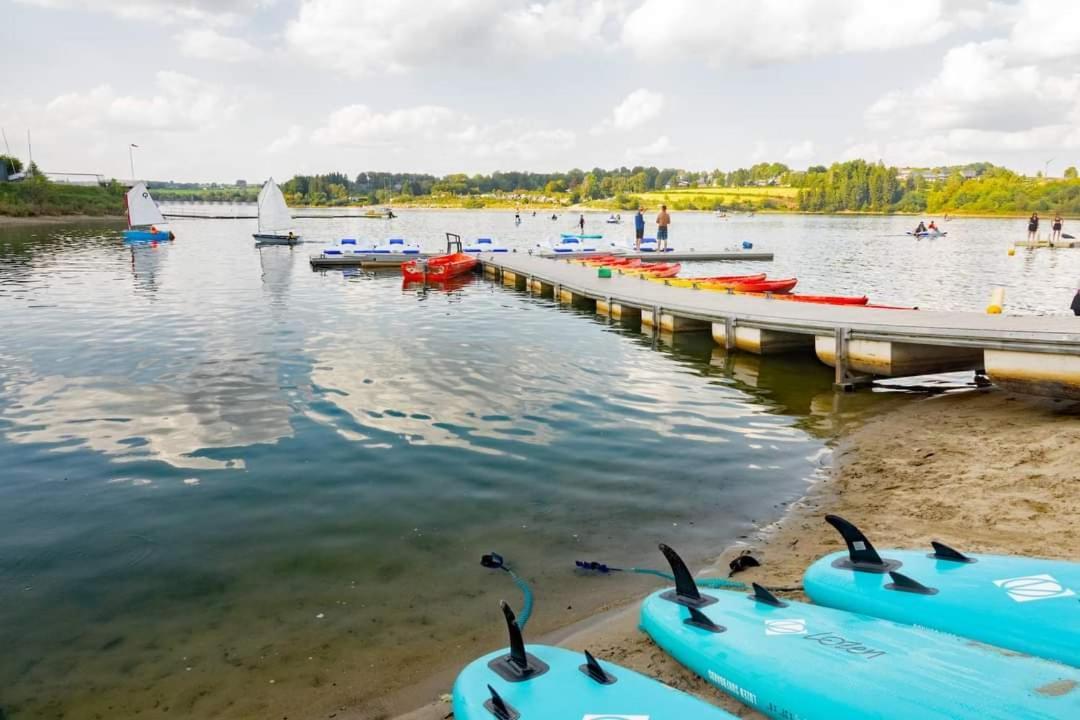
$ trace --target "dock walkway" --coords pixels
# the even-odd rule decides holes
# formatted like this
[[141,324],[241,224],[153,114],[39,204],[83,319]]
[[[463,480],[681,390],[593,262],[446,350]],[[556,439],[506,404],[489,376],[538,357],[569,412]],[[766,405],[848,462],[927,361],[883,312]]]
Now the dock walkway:
[[975,370],[1002,387],[1052,396],[1080,399],[1080,319],[1067,316],[1014,316],[964,312],[886,309],[801,303],[669,286],[630,275],[599,278],[595,267],[540,257],[515,254],[480,256],[486,274],[500,277],[504,282],[568,302],[595,303],[597,311],[617,318],[640,316],[642,324],[668,332],[710,331],[717,342],[725,347],[763,354],[808,350],[836,370],[836,385],[847,389],[880,377],[908,376],[959,370]]

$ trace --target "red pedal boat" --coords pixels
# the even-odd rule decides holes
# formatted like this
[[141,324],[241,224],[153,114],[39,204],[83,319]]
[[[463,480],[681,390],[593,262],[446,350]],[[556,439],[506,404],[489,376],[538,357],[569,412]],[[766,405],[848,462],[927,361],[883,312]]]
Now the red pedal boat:
[[460,252],[432,258],[411,260],[401,265],[403,278],[407,281],[436,282],[449,279],[472,271],[478,263],[478,259],[474,256]]

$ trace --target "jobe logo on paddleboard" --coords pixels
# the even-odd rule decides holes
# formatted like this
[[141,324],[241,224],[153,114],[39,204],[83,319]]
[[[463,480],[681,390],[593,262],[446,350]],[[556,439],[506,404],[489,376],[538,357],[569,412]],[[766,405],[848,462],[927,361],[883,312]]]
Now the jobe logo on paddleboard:
[[1011,599],[1017,602],[1026,602],[1056,598],[1071,597],[1075,595],[1074,591],[1064,587],[1052,576],[1048,574],[1041,574],[992,581],[997,587],[1005,589]]
[[817,642],[823,646],[851,654],[871,659],[885,655],[885,651],[875,649],[858,642],[849,640],[839,635],[829,632],[821,632],[807,635],[802,639]]
[[803,619],[781,619],[779,620],[767,620],[764,622],[766,635],[781,635],[806,634],[806,621]]

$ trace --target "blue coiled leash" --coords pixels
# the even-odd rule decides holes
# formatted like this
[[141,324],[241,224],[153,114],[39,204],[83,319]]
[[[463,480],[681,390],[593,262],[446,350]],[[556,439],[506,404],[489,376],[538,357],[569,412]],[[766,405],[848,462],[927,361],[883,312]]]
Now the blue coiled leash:
[[[597,574],[608,574],[616,572],[622,572],[656,576],[671,582],[675,582],[674,576],[668,573],[648,568],[621,568],[613,567],[601,562],[575,560],[575,566],[580,570]],[[748,586],[741,582],[720,578],[695,578],[697,584],[702,587],[736,590],[749,590]]]
[[519,628],[524,630],[533,610],[533,594],[528,582],[516,574],[505,562],[504,558],[497,553],[492,552],[482,556],[481,563],[484,567],[491,569],[500,569],[508,573],[523,594],[523,605],[517,615],[517,623]]

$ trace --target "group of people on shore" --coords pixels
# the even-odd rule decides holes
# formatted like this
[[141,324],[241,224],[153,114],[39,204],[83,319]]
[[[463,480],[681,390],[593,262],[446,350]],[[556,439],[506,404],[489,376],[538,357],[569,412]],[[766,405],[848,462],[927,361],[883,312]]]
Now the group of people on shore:
[[[1050,240],[1050,244],[1054,244],[1062,239],[1063,218],[1059,212],[1054,215],[1051,227],[1052,231]],[[1039,225],[1040,221],[1038,212],[1033,212],[1029,220],[1028,227],[1028,241],[1033,242],[1037,241]]]

